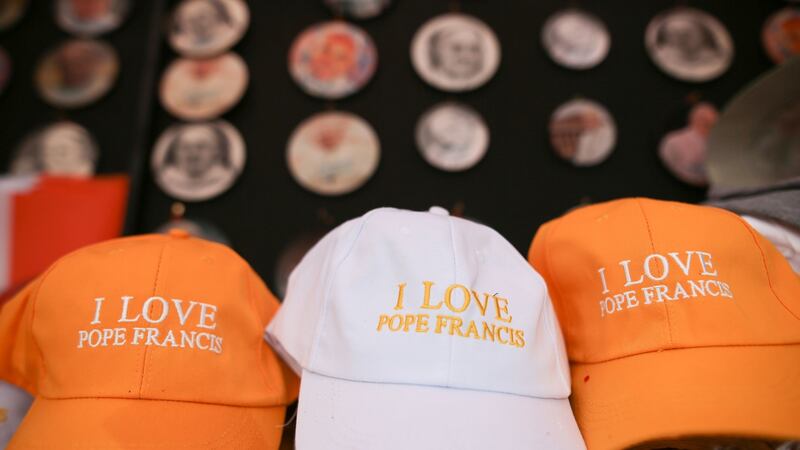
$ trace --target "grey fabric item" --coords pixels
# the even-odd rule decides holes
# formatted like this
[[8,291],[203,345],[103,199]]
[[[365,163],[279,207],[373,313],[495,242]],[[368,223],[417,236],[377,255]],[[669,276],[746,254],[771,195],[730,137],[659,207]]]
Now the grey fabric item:
[[793,227],[800,229],[800,178],[795,178],[774,185],[759,189],[738,192],[729,194],[722,198],[710,199],[705,204],[726,209],[740,214],[746,214],[758,217],[773,219]]

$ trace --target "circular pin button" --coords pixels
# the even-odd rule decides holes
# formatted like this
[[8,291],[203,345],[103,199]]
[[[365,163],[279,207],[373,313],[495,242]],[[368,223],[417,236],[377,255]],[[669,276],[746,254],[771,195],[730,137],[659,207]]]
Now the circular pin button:
[[430,213],[443,216],[449,216],[449,212],[445,208],[438,206],[432,206],[429,210]]
[[183,239],[187,238],[191,235],[190,234],[187,230],[179,228],[173,228],[168,231],[168,235],[175,238],[179,238]]

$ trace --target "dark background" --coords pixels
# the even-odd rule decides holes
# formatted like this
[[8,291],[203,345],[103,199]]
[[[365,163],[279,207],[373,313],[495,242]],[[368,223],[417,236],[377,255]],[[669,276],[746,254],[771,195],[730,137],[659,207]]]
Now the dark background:
[[[250,0],[251,26],[243,40],[234,48],[250,66],[250,87],[240,104],[223,117],[239,128],[248,146],[247,166],[233,189],[210,201],[187,205],[187,217],[212,221],[231,239],[233,245],[271,285],[276,258],[292,239],[307,232],[327,228],[382,205],[424,210],[433,205],[462,209],[464,214],[495,228],[524,253],[539,225],[581,202],[596,202],[629,195],[698,202],[706,193],[678,182],[659,164],[656,148],[662,134],[683,126],[691,99],[703,99],[722,107],[742,87],[772,66],[761,47],[760,32],[765,17],[786,3],[776,0],[670,2],[609,0],[574,2],[547,0],[463,0],[460,5],[441,0],[398,0],[380,17],[358,23],[373,37],[380,57],[377,73],[365,89],[346,99],[332,103],[306,96],[292,81],[285,66],[291,41],[306,27],[333,17],[321,0]],[[103,37],[117,49],[122,64],[119,80],[109,96],[86,108],[61,112],[40,100],[31,81],[35,65],[44,52],[69,37],[54,24],[51,1],[33,0],[25,17],[12,29],[0,34],[0,44],[8,50],[13,62],[12,82],[0,97],[0,166],[7,167],[16,144],[30,130],[58,119],[71,119],[89,128],[101,146],[99,173],[128,172],[133,180],[126,234],[148,232],[169,219],[172,200],[157,188],[149,171],[149,152],[159,133],[177,121],[161,108],[156,95],[162,69],[176,56],[163,39],[169,12],[176,2],[160,0],[136,0],[127,22],[119,29]],[[306,191],[292,180],[285,163],[285,146],[292,129],[308,116],[329,108],[351,111],[370,121],[381,139],[382,153],[379,170],[363,188],[347,196],[327,198]],[[414,72],[408,55],[412,35],[426,20],[455,8],[478,17],[495,30],[502,47],[502,62],[494,79],[474,92],[453,95],[430,88]],[[726,24],[737,50],[731,69],[718,79],[704,84],[686,84],[663,75],[648,58],[643,44],[644,28],[654,15],[680,3],[706,10]],[[491,131],[491,146],[483,162],[466,173],[444,173],[425,164],[413,143],[416,119],[430,106],[445,99],[462,100],[482,113]],[[619,130],[616,150],[606,162],[592,168],[576,168],[560,160],[550,149],[547,134],[548,115],[560,104],[576,96],[583,96],[603,103],[614,116]],[[598,14],[610,30],[612,43],[608,58],[596,68],[578,73],[552,64],[540,44],[539,32],[548,15],[571,4]]]

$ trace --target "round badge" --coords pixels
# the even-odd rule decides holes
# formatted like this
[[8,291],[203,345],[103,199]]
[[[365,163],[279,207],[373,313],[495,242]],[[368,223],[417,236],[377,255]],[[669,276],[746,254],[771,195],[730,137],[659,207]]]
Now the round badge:
[[287,163],[293,177],[303,187],[318,194],[330,196],[341,195],[354,191],[364,184],[376,170],[380,159],[380,146],[377,134],[367,122],[354,114],[341,112],[325,112],[314,115],[300,124],[290,137],[287,149]]
[[28,5],[28,0],[4,0],[0,2],[0,32],[8,29],[18,22],[26,10]]
[[274,273],[274,280],[273,291],[278,298],[285,298],[289,276],[305,255],[325,234],[321,232],[310,232],[302,234],[291,241],[282,251],[276,262]]
[[494,33],[487,25],[476,18],[462,14],[446,14],[432,19],[423,25],[413,38],[411,49],[411,57],[414,68],[421,78],[433,86],[444,91],[457,92],[475,89],[486,83],[495,73],[499,65],[501,54],[499,43]]
[[725,27],[714,17],[697,9],[682,7],[659,14],[647,25],[645,40],[647,50],[654,63],[666,73],[680,80],[691,82],[702,82],[714,79],[727,71],[733,61],[734,47],[732,39]]
[[610,35],[604,23],[597,17],[585,11],[578,9],[568,9],[557,12],[548,19],[543,28],[541,37],[543,45],[550,57],[557,63],[565,67],[578,70],[591,68],[601,63],[607,56],[611,42]]
[[151,168],[155,180],[164,192],[177,199],[185,201],[204,201],[219,195],[231,187],[243,169],[246,157],[245,144],[241,135],[232,125],[224,121],[217,121],[208,123],[181,124],[172,126],[163,132],[156,143],[151,159]]
[[11,78],[12,66],[11,60],[6,51],[0,46],[0,94],[2,94]]
[[686,127],[669,133],[662,138],[659,147],[659,155],[663,163],[672,174],[685,183],[700,187],[707,186],[708,182],[705,165],[706,159],[706,149],[708,137],[718,118],[719,113],[713,105],[704,101],[694,106],[689,113]]
[[379,15],[391,4],[391,0],[324,0],[324,2],[334,13],[358,20],[369,19]]
[[56,0],[56,21],[61,28],[70,33],[82,36],[96,36],[117,29],[123,22],[130,8],[129,0]]
[[241,0],[184,0],[176,8],[172,16],[172,22],[169,34],[169,42],[175,51],[187,57],[208,57],[216,55],[228,50],[238,42],[245,33],[249,25],[250,16],[247,4]]
[[28,135],[17,149],[11,165],[10,172],[19,175],[42,173],[60,176],[90,177],[94,174],[99,152],[97,144],[87,129],[74,122],[57,122],[42,129],[36,130]]
[[116,80],[119,70],[119,62],[113,47],[101,41],[75,39],[64,43],[46,55],[40,62],[36,71],[35,78],[38,90],[44,100],[57,107],[74,108],[85,106],[99,99],[109,91]]
[[551,116],[549,127],[551,145],[559,156],[577,166],[591,166],[599,164],[609,157],[616,143],[616,125],[611,115],[604,107],[597,103],[586,99],[576,99],[563,104],[557,108]]
[[374,45],[368,34],[359,28],[341,21],[331,21],[312,26],[298,36],[291,47],[289,55],[289,70],[292,77],[304,91],[311,95],[328,99],[339,99],[352,94],[361,89],[373,76],[377,63],[377,53]]
[[186,120],[208,120],[225,113],[238,103],[246,90],[249,78],[247,66],[240,56],[230,52],[213,58],[197,60],[182,58],[171,63],[164,73],[160,87],[160,98],[165,109],[176,117]]
[[787,59],[800,54],[800,8],[796,7],[787,7],[777,11],[768,18],[765,23],[762,32],[762,41],[765,49],[770,58],[776,63],[781,63]]
[[167,235],[172,230],[178,229],[186,231],[192,236],[210,241],[216,242],[227,246],[231,245],[230,241],[224,233],[216,226],[204,220],[180,218],[172,220],[159,226],[154,232]]
[[455,102],[443,102],[432,107],[419,119],[416,129],[416,139],[417,145],[424,159],[433,166],[443,171],[456,172],[466,170],[474,166],[484,157],[489,145],[489,130],[483,119],[477,111],[463,104]]

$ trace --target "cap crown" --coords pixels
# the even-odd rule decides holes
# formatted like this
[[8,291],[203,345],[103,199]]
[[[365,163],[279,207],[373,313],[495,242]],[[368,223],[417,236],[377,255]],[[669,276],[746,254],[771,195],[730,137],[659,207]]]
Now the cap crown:
[[570,360],[576,362],[598,362],[642,353],[674,348],[800,343],[800,282],[783,257],[764,239],[735,214],[716,208],[647,199],[624,199],[581,208],[542,226],[534,238],[529,257],[534,266],[547,280],[564,334]]
[[271,340],[297,367],[325,375],[359,381],[441,386],[501,392],[549,398],[566,398],[569,394],[569,378],[562,340],[543,281],[509,243],[490,228],[447,215],[382,208],[346,223],[329,233],[308,253],[290,277],[286,300],[267,330]]
[[98,397],[186,401],[235,405],[266,406],[286,403],[287,392],[279,360],[262,341],[262,331],[278,304],[251,268],[237,255],[227,247],[194,238],[151,235],[115,240],[84,248],[60,259],[27,292],[4,307],[2,318],[2,333],[16,332],[16,336],[2,336],[11,347],[11,377],[47,398],[75,398]]

